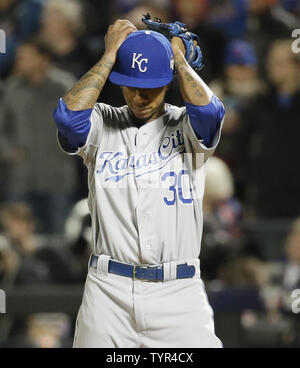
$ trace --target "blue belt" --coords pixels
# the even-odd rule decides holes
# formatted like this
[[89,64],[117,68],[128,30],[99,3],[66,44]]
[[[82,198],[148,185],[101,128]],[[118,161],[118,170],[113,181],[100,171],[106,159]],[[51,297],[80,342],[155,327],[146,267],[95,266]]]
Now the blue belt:
[[[163,266],[135,266],[114,261],[110,259],[108,265],[108,272],[111,273],[135,279],[154,281],[164,281],[164,273]],[[192,278],[195,274],[195,268],[193,265],[181,264],[177,266],[177,272],[176,279]],[[91,257],[89,266],[97,268],[98,256],[93,254]]]

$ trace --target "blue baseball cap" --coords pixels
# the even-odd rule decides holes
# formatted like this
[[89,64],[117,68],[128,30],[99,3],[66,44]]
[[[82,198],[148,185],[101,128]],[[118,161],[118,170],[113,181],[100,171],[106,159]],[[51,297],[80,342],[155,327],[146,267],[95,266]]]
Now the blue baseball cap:
[[230,42],[227,46],[225,56],[225,63],[226,65],[231,64],[246,65],[253,66],[257,64],[257,61],[255,51],[253,47],[249,42],[242,40],[235,40]]
[[119,49],[117,55],[117,59],[109,78],[112,83],[122,86],[141,88],[156,88],[164,86],[170,83],[173,79],[174,67],[174,57],[171,44],[167,38],[158,32],[150,30],[140,30],[130,34],[122,44]]

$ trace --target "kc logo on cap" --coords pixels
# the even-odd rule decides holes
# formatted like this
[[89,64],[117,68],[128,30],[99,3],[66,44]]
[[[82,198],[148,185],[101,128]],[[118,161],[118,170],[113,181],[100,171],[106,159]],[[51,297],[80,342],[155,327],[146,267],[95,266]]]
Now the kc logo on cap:
[[110,74],[109,80],[116,85],[138,88],[159,88],[168,84],[172,81],[174,73],[174,56],[171,44],[165,36],[155,31],[147,31],[141,30],[130,33],[118,50],[116,62],[113,69]]
[[147,71],[147,67],[145,65],[143,69],[142,67],[142,63],[148,63],[148,58],[139,59],[143,56],[143,54],[139,54],[133,53],[132,62],[131,68],[135,69],[135,65],[137,62],[138,67],[140,72],[145,72]]

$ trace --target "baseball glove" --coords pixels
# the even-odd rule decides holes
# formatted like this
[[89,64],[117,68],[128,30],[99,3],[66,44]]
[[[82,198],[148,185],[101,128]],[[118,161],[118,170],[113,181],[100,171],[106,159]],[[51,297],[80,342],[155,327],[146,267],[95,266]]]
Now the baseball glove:
[[161,21],[158,17],[151,21],[151,17],[149,13],[143,16],[142,21],[146,25],[148,29],[156,31],[164,35],[171,43],[172,37],[180,37],[184,43],[186,52],[185,57],[190,66],[195,70],[199,70],[203,67],[202,62],[202,55],[201,50],[199,46],[199,37],[195,34],[190,32],[185,28],[185,24],[178,21],[171,23],[161,23]]

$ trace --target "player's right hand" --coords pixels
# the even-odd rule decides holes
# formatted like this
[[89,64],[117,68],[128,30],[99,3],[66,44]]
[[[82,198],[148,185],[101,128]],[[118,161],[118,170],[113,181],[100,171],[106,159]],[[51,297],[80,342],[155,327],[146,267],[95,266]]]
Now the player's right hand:
[[120,46],[130,33],[137,31],[137,29],[130,21],[118,19],[114,24],[109,27],[107,32],[105,36],[105,54],[110,60],[115,61],[116,59],[117,52]]

